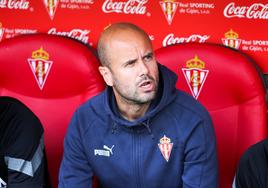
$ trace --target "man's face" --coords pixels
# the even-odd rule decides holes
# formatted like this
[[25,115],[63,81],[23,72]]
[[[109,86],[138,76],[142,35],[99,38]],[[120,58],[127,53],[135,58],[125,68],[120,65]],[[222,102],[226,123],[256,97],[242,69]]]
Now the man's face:
[[110,63],[109,70],[110,74],[109,79],[109,84],[108,85],[112,86],[117,100],[117,102],[124,101],[129,103],[140,104],[148,103],[155,98],[157,91],[159,78],[157,62],[156,62],[151,44],[145,36],[132,32],[127,33],[125,32],[111,40],[110,39],[108,53],[109,53],[108,58]]

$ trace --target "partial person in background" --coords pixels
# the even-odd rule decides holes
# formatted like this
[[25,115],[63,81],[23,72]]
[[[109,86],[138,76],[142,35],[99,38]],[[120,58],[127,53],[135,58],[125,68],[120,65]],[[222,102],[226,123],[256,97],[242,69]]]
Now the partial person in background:
[[123,188],[127,187],[148,188],[216,188],[218,183],[218,174],[215,135],[211,119],[206,109],[192,97],[175,88],[177,76],[167,68],[157,63],[149,36],[140,28],[130,23],[117,23],[110,26],[101,34],[98,44],[98,53],[101,63],[99,70],[107,85],[106,91],[91,99],[79,108],[74,114],[65,137],[64,150],[64,155],[61,165],[59,177],[59,188],[88,188],[92,186],[92,176],[96,175],[102,188]]
[[241,158],[236,172],[235,181],[233,185],[233,188],[267,188],[268,186],[268,139],[266,139],[260,142],[259,142],[252,146],[243,154]]
[[43,128],[39,120],[30,109],[29,109],[22,103],[15,98],[7,97],[0,97],[0,188],[45,188],[50,187],[48,180],[46,163],[44,149]]

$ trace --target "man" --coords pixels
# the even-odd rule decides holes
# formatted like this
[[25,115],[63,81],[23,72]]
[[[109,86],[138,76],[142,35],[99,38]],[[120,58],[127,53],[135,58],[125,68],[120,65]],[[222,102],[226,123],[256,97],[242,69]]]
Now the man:
[[242,156],[239,163],[236,174],[235,178],[235,182],[233,186],[233,188],[267,188],[268,186],[268,154],[268,139],[264,139],[264,140],[257,143],[249,148]]
[[212,188],[217,187],[217,163],[215,137],[213,128],[209,114],[196,100],[175,88],[177,78],[175,74],[163,66],[157,63],[149,37],[143,30],[130,23],[118,23],[110,26],[101,34],[98,44],[98,52],[101,63],[99,70],[108,86],[104,92],[88,101],[75,112],[65,137],[64,154],[59,177],[59,188],[87,188],[92,186],[92,176],[95,175],[98,179],[101,187],[110,188],[140,187],[149,188],[168,188],[197,187]]
[[0,188],[38,188],[49,187],[46,181],[46,177],[47,173],[46,164],[44,157],[43,128],[38,118],[23,104],[15,98],[7,97],[0,97]]

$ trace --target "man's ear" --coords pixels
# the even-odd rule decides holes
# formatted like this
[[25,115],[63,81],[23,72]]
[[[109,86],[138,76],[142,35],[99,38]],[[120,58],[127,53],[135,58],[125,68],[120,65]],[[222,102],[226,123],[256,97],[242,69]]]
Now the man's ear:
[[99,66],[99,68],[98,68],[100,73],[102,76],[104,80],[108,86],[113,86],[113,83],[112,74],[109,68],[105,66]]

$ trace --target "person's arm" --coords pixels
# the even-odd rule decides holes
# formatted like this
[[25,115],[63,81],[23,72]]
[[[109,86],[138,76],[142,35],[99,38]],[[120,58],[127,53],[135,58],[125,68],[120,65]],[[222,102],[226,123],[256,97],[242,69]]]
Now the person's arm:
[[44,147],[43,130],[42,126],[40,122],[37,118],[33,116],[27,115],[23,111],[23,117],[14,117],[13,121],[18,123],[12,124],[6,132],[10,137],[9,141],[10,143],[4,155],[5,164],[8,170],[8,188],[40,188],[47,187],[46,176],[46,167],[47,169],[46,162],[44,156]]
[[84,150],[83,141],[83,130],[81,130],[81,126],[79,125],[79,121],[76,112],[72,119],[65,137],[64,144],[64,152],[63,159],[61,163],[60,171],[59,176],[59,188],[88,188],[92,187],[92,181],[93,173],[91,168],[89,164]]
[[0,186],[7,184],[7,188],[48,188],[50,184],[49,182],[44,148],[44,140],[43,136],[44,132],[43,126],[37,116],[26,106],[21,102],[15,98],[2,96],[0,99],[0,166],[0,176],[4,176],[4,180],[0,180]]
[[254,145],[247,149],[245,153],[242,156],[239,162],[236,173],[235,177],[235,181],[233,185],[233,188],[256,188],[254,187],[262,188],[267,187],[268,163],[267,157],[268,149],[268,139],[265,140]]
[[184,172],[182,177],[183,183],[183,188],[218,188],[218,165],[217,158],[216,141],[213,126],[209,115],[206,120],[199,122],[197,126],[191,130],[191,133],[185,144],[185,151]]
[[45,188],[49,187],[50,183],[45,180],[49,177],[46,177],[47,174],[45,174],[46,170],[46,162],[44,158],[44,150],[40,148],[38,149],[37,149],[35,154],[31,160],[25,160],[22,158],[17,158],[6,156],[5,155],[5,160],[7,164],[8,168],[8,188]]

